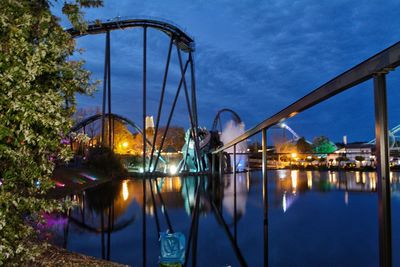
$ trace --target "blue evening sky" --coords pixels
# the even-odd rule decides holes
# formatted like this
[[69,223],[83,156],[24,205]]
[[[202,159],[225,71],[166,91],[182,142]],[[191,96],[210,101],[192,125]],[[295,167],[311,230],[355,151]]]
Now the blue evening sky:
[[[113,18],[117,16],[134,18],[155,17],[174,22],[195,39],[196,47],[195,57],[198,103],[199,125],[210,128],[216,112],[223,108],[231,108],[240,114],[248,129],[349,68],[400,40],[400,1],[380,1],[306,0],[236,1],[232,0],[188,1],[167,0],[147,1],[121,0],[117,1],[106,0],[103,8],[86,10],[87,20]],[[298,134],[310,139],[318,135],[325,135],[335,141],[341,141],[343,135],[348,135],[348,141],[368,141],[374,137],[374,113],[372,80],[362,84],[286,121]],[[142,29],[130,29],[111,32],[113,111],[141,123],[141,105]],[[155,115],[161,86],[168,45],[167,35],[150,29],[148,35],[148,62],[149,114]],[[86,67],[93,72],[94,79],[102,79],[104,59],[104,34],[78,38],[78,46],[87,50],[81,56],[86,62]],[[400,124],[400,80],[397,70],[388,75],[389,127]],[[171,101],[179,75],[176,52],[172,58],[173,62],[167,88],[167,103]],[[101,105],[101,96],[99,91],[93,98],[78,97],[79,107],[92,107]],[[174,123],[185,126],[188,120],[183,102],[178,108]]]

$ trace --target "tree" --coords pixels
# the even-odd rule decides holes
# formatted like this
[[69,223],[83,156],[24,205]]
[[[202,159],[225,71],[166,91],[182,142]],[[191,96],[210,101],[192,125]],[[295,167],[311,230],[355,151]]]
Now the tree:
[[341,162],[344,162],[349,160],[347,157],[343,156],[338,156],[336,159],[336,160],[338,163],[339,168],[341,166]]
[[[181,151],[182,148],[185,142],[185,132],[184,128],[176,126],[172,126],[168,129],[163,146],[163,150],[164,150],[169,147],[173,148],[177,151]],[[161,127],[158,131],[157,136],[156,147],[159,148],[160,146],[162,137],[165,133],[166,128],[165,127]]]
[[304,137],[301,137],[301,138],[297,140],[296,147],[298,153],[302,153],[306,154],[308,153],[312,153],[313,151],[312,145],[307,142]]
[[277,154],[278,152],[278,161],[285,161],[283,162],[289,161],[291,160],[291,156],[281,155],[283,154],[287,154],[296,153],[296,145],[292,143],[288,142],[284,142],[286,143],[276,143],[275,146],[275,150]]
[[[73,38],[60,27],[59,19],[51,13],[51,0],[31,1],[1,0],[0,5],[1,14],[0,25],[0,177],[2,184],[0,188],[0,265],[27,265],[21,263],[34,259],[42,247],[29,241],[35,234],[33,226],[39,222],[43,213],[63,209],[63,203],[45,198],[47,191],[54,186],[50,178],[55,164],[55,160],[67,160],[70,155],[69,146],[62,146],[63,138],[73,123],[71,117],[75,108],[75,92],[87,93],[94,89],[94,85],[89,82],[90,73],[83,69],[83,61],[68,61],[68,57],[75,52],[75,44]],[[71,3],[65,0],[62,11],[76,28],[84,31],[83,17],[79,7],[100,5],[102,1],[86,0],[77,0]]]
[[361,162],[365,160],[365,157],[361,156],[357,156],[356,155],[355,160]]
[[319,165],[323,164],[326,165],[326,158],[325,157],[322,157],[318,158],[318,163]]
[[363,160],[364,162],[365,158],[366,157],[360,156],[355,156],[355,160],[357,161],[359,166],[357,167],[360,167]]
[[292,143],[288,142],[284,142],[286,143],[281,143],[275,144],[275,148],[276,152],[281,154],[283,153],[287,154],[292,153],[296,153],[296,145]]
[[[113,132],[114,134],[113,138],[114,146],[114,151],[117,153],[122,154],[126,154],[130,152],[137,154],[139,154],[142,150],[137,151],[136,148],[137,149],[135,145],[136,140],[134,136],[129,130],[127,127],[127,125],[122,122],[118,120],[114,120],[112,123],[113,127],[114,127]],[[108,130],[106,130],[105,135],[105,140],[108,140]],[[108,120],[106,120],[105,125],[105,129],[108,129]],[[141,146],[141,148],[143,143],[141,139]],[[100,132],[99,137],[101,134]],[[141,138],[141,134],[140,137]]]
[[313,148],[315,153],[324,154],[326,154],[333,153],[337,148],[327,137],[323,136],[319,136],[319,137],[314,138],[313,143]]

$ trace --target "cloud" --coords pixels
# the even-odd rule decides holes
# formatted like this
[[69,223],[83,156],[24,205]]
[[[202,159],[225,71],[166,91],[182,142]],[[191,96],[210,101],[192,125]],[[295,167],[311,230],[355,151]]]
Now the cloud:
[[[245,122],[247,127],[255,125],[342,72],[397,41],[400,31],[400,18],[397,14],[400,4],[396,1],[386,1],[384,6],[378,1],[313,1],[309,0],[233,1],[222,0],[218,1],[122,1],[105,1],[105,8],[86,11],[89,19],[123,16],[137,17],[150,16],[165,18],[183,26],[188,33],[195,37],[196,45],[195,60],[199,118],[201,124],[210,127],[214,116],[219,109],[227,107],[236,110]],[[370,83],[318,106],[289,121],[301,134],[311,137],[323,133],[337,139],[352,129],[356,138],[367,139],[371,136],[371,111],[372,100],[371,89]],[[141,102],[140,96],[141,88],[142,32],[140,28],[112,33],[112,73],[114,106],[124,115],[140,120]],[[167,35],[151,30],[149,34],[149,59],[148,68],[149,108],[155,115],[168,46]],[[78,39],[78,45],[86,48],[85,58],[89,69],[93,71],[96,78],[102,78],[104,57],[104,39],[100,36],[88,36]],[[169,103],[176,89],[180,74],[174,51],[168,84]],[[400,111],[394,101],[400,96],[398,90],[390,90],[389,109],[391,113]],[[175,123],[187,124],[185,105],[181,104],[179,108],[180,112]],[[393,73],[388,80],[389,89],[400,83]],[[100,103],[90,99],[82,98],[81,104]],[[326,121],[334,121],[336,126],[327,131]],[[394,116],[390,116],[390,124],[400,123]]]

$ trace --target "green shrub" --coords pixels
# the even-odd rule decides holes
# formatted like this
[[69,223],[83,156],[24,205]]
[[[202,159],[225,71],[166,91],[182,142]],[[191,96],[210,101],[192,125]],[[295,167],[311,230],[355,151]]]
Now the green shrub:
[[88,167],[97,171],[100,171],[107,175],[116,175],[120,176],[124,174],[126,170],[123,165],[121,160],[110,148],[106,147],[96,147],[90,149],[86,164],[88,165]]
[[[0,264],[21,265],[21,262],[32,261],[40,252],[40,247],[31,242],[36,234],[34,226],[41,218],[41,214],[63,209],[64,204],[53,200],[47,200],[44,196],[53,185],[50,179],[56,160],[67,160],[70,156],[70,150],[61,144],[63,136],[71,127],[71,116],[74,110],[76,92],[86,93],[92,90],[93,86],[89,81],[89,73],[82,68],[83,62],[66,60],[74,51],[74,41],[59,24],[59,19],[52,14],[50,8],[51,1],[27,1],[1,0],[0,5],[0,177],[2,184],[0,188]],[[91,6],[100,5],[99,1],[81,1],[64,4],[63,11],[75,26],[83,29],[84,25],[79,23],[83,20],[79,10],[81,3]]]

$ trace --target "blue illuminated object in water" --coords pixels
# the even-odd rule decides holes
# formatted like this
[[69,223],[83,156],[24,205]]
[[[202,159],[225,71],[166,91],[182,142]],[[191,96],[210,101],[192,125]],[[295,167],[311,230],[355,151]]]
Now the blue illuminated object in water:
[[[199,162],[197,158],[195,143],[192,137],[192,129],[190,128],[186,131],[185,138],[185,143],[182,148],[182,154],[183,158],[179,164],[178,170],[184,170],[192,172],[197,172],[201,170],[200,166],[198,166]],[[208,148],[206,149],[207,145],[210,143],[211,134],[204,128],[198,128],[199,144],[199,157],[201,158],[200,162],[203,161],[203,166],[205,170],[208,170],[208,162],[207,158]]]
[[97,180],[97,178],[88,174],[82,172],[78,174],[80,174],[80,175],[88,179],[93,181]]
[[159,261],[161,264],[165,264],[178,263],[183,264],[185,260],[185,235],[179,232],[171,233],[167,232],[160,232],[160,257]]

